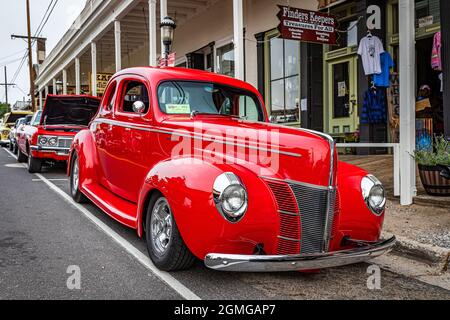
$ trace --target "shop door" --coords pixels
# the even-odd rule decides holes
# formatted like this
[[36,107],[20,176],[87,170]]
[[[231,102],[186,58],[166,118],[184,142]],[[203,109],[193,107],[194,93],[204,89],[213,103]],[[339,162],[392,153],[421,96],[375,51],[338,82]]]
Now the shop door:
[[338,59],[327,62],[328,74],[327,88],[328,92],[328,124],[329,132],[333,135],[342,135],[348,133],[355,132],[358,128],[359,120],[357,106],[358,106],[357,97],[357,56],[353,56]]

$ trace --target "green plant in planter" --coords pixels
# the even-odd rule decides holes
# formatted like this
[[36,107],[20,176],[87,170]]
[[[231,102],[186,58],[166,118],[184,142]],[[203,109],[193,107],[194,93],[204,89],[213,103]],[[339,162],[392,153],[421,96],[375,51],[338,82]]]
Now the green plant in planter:
[[432,147],[433,148],[427,149],[416,150],[413,156],[417,163],[424,166],[438,166],[436,165],[450,166],[450,142],[446,140],[443,136],[435,137]]

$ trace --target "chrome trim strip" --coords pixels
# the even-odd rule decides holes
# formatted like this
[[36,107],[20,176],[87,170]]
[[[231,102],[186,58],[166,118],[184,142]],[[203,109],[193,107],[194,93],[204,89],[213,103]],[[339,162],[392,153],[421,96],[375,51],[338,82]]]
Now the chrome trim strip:
[[300,215],[296,213],[288,212],[289,211],[278,210],[279,213],[288,215],[295,216],[299,217]]
[[297,239],[290,238],[281,236],[278,236],[279,239],[281,239],[294,242],[301,242],[301,240]]
[[323,190],[329,190],[329,188],[328,186],[324,186],[306,183],[292,180],[286,179],[281,179],[264,176],[260,176],[261,179],[269,180],[279,182],[290,184],[298,185],[316,189]]
[[239,272],[282,272],[319,269],[342,266],[352,264],[363,262],[377,257],[391,251],[396,242],[395,236],[387,240],[375,243],[363,242],[363,246],[347,250],[325,253],[301,255],[244,255],[211,253],[206,256],[204,262],[207,267],[216,271]]
[[92,122],[99,123],[103,123],[112,125],[116,125],[122,127],[132,129],[156,133],[171,135],[199,140],[207,142],[216,142],[221,143],[225,145],[229,145],[244,148],[261,151],[268,152],[285,155],[299,158],[303,156],[300,154],[283,151],[268,148],[260,147],[238,143],[215,139],[215,137],[211,136],[199,136],[194,134],[192,135],[187,134],[179,133],[175,131],[168,131],[148,128],[143,126],[130,125],[130,124],[119,121],[107,119],[96,119]]
[[61,151],[67,151],[67,153],[70,149],[71,148],[54,147],[47,147],[31,146],[31,149],[35,151],[56,151],[54,152]]

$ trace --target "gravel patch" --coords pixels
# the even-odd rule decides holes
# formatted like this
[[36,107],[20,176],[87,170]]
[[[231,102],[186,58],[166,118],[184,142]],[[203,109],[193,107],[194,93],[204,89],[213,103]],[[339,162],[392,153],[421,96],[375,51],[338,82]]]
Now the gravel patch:
[[441,247],[450,249],[450,232],[446,231],[441,231],[443,232],[427,234],[422,234],[417,237],[417,241],[422,242],[420,243],[430,244]]

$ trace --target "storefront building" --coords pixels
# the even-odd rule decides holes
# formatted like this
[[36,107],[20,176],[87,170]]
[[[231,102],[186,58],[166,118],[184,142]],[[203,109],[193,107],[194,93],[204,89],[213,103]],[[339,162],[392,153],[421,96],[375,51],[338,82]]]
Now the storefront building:
[[[449,59],[442,59],[439,69],[430,63],[436,33],[441,31],[442,58],[449,55],[450,21],[442,12],[450,12],[448,0],[365,0],[361,1],[343,0],[224,0],[114,0],[110,1],[90,0],[73,26],[40,66],[36,84],[41,107],[46,93],[88,93],[101,96],[108,79],[115,71],[132,66],[157,65],[161,50],[159,23],[161,17],[170,15],[177,23],[173,50],[176,54],[175,66],[207,70],[242,79],[257,87],[263,97],[272,122],[322,131],[330,134],[339,142],[408,142],[403,153],[413,151],[416,138],[414,121],[420,130],[428,130],[430,135],[446,133],[450,137],[450,81],[446,80]],[[337,18],[337,45],[327,45],[279,38],[279,5],[326,13]],[[373,75],[367,75],[358,50],[362,40],[370,36],[378,38],[384,50],[391,56],[393,64],[388,86],[380,87],[375,86]],[[409,16],[400,15],[401,6],[415,10],[415,36],[415,40],[402,38],[398,34],[405,34],[413,28],[401,27]],[[429,89],[426,98],[430,105],[422,113],[414,111],[414,103],[421,87]],[[411,68],[411,63],[404,63],[406,70],[414,70],[412,77],[402,83],[401,59],[405,56],[404,62],[415,57],[416,65]],[[373,96],[380,98],[376,106],[377,118],[368,100]],[[383,148],[375,148],[363,152],[380,153],[387,151]],[[400,128],[401,118],[404,122],[403,140]],[[413,160],[410,165],[407,170],[413,174]],[[404,117],[399,117],[403,107]],[[410,48],[416,52],[405,51]],[[403,85],[403,97],[400,91]]]

